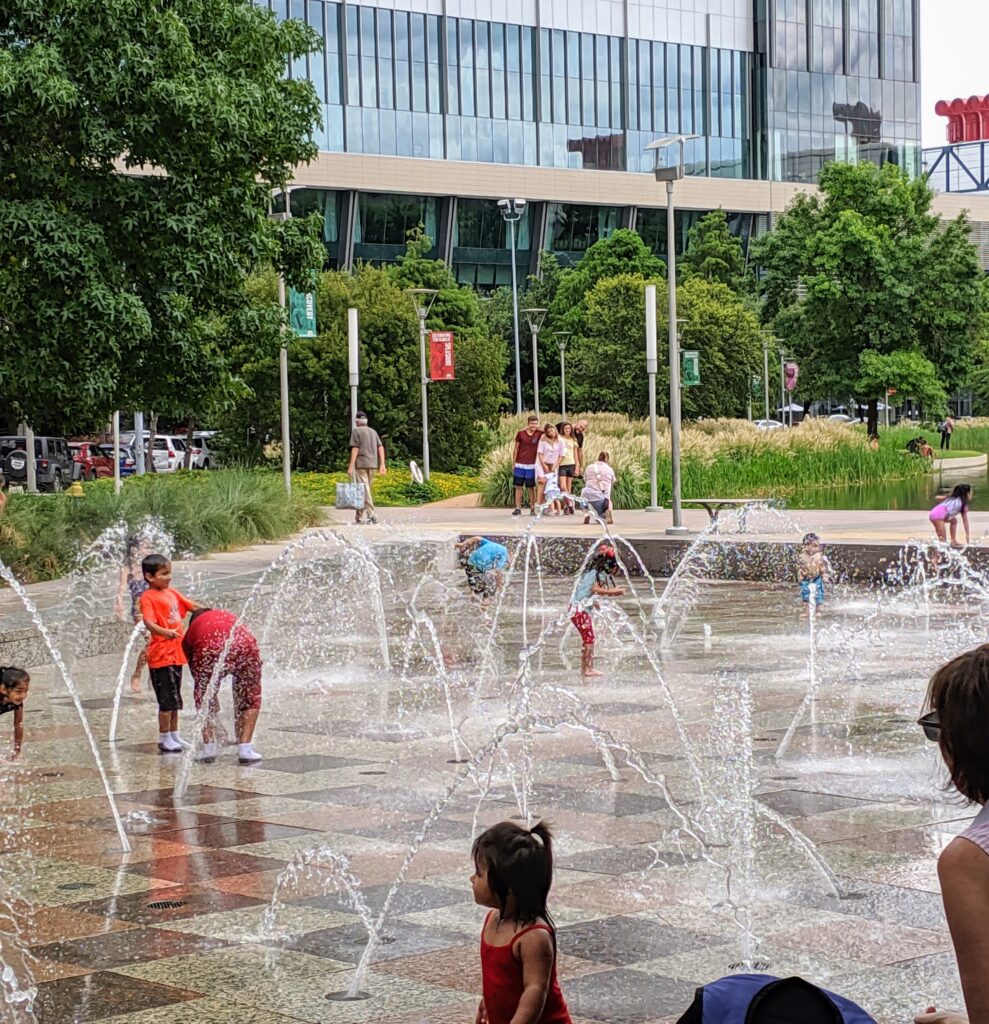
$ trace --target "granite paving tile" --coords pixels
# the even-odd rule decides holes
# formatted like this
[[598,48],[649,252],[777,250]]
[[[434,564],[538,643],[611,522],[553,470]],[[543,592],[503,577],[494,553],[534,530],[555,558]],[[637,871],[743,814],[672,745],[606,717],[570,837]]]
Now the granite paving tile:
[[[107,1024],[299,1024],[301,1018],[284,1016],[268,1008],[252,1007],[228,997],[218,998],[209,996],[156,1009],[144,1009],[107,1018]],[[318,1024],[314,1021],[305,1024]]]
[[257,767],[262,770],[301,774],[329,769],[345,768],[372,764],[369,760],[333,756],[321,754],[312,753],[272,758],[267,758]]
[[[418,926],[406,921],[400,927],[390,926],[386,921],[381,940],[374,953],[375,962],[443,949],[460,948],[463,944],[463,937],[459,932]],[[282,943],[283,948],[291,949],[344,962],[357,963],[368,941],[367,929],[360,921],[309,933]]]
[[626,968],[618,968],[572,979],[563,984],[564,995],[573,1014],[603,1024],[643,1024],[670,1009],[685,1011],[693,1000],[696,987],[705,982],[667,978]]
[[758,793],[757,799],[786,817],[801,817],[834,810],[863,806],[869,802],[827,793],[808,792],[797,790],[777,790],[775,791]]
[[558,948],[562,951],[596,963],[625,966],[671,954],[712,945],[716,940],[709,935],[671,927],[665,924],[640,917],[617,916],[567,926],[557,929]]
[[169,922],[166,927],[170,930],[206,936],[230,942],[249,943],[269,942],[277,944],[285,939],[303,936],[311,932],[351,923],[355,919],[351,914],[296,905],[283,905],[279,907],[271,925],[271,932],[264,931],[271,904],[266,902],[252,907],[208,913]]
[[[465,902],[467,891],[444,886],[409,882],[398,887],[390,905],[390,913],[396,916],[402,916],[419,911],[451,906]],[[350,905],[345,896],[330,893],[322,896],[311,897],[296,901],[306,906],[346,912]],[[363,890],[363,898],[369,909],[376,913],[380,911],[392,887],[386,883],[369,887]]]
[[187,885],[210,880],[222,879],[229,876],[271,870],[280,870],[284,865],[284,861],[221,850],[190,850],[185,855],[156,859],[128,866],[127,871],[132,875],[140,875]]
[[[248,798],[253,794],[246,794],[237,788],[223,788],[206,785],[190,785],[181,799],[182,808],[199,807],[208,807],[208,805]],[[118,795],[125,803],[170,808],[175,806],[172,786],[162,788],[123,792]]]
[[235,819],[162,834],[162,838],[174,843],[202,848],[221,849],[245,846],[251,844],[260,844],[278,839],[294,837],[306,838],[315,835],[311,830],[246,819]]
[[120,1014],[169,1006],[199,997],[200,993],[170,984],[151,983],[115,972],[98,972],[52,981],[39,985],[34,1011],[38,1024],[78,1024],[105,1019]]
[[129,923],[104,916],[81,912],[74,907],[49,907],[28,904],[20,899],[11,902],[11,917],[20,942],[27,946],[43,945],[61,939],[72,939],[126,929],[132,927]]
[[314,956],[292,950],[282,950],[271,946],[244,945],[214,950],[209,952],[169,958],[121,968],[121,973],[148,981],[161,982],[169,978],[184,978],[186,983],[214,996],[227,995],[246,1004],[271,1006],[291,1016],[288,1003],[291,994],[308,979],[315,979],[324,987],[334,983],[333,975],[350,966],[327,957]]
[[135,963],[207,951],[222,945],[222,941],[202,936],[185,934],[157,928],[139,928],[113,932],[103,935],[99,934],[32,947],[32,954],[50,960],[74,965],[94,971],[104,971]]
[[[95,900],[78,904],[71,909],[97,916],[101,915],[135,925],[160,925],[208,913],[215,913],[258,906],[266,901],[245,895],[226,893],[211,887],[176,885],[168,883],[155,883],[149,890],[134,895]],[[160,901],[171,905],[163,907],[149,906]]]

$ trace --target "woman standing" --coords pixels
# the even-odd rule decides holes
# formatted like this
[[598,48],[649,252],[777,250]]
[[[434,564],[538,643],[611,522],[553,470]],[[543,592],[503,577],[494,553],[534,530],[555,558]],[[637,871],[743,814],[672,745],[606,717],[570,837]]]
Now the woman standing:
[[954,421],[950,414],[948,414],[942,424],[941,439],[940,450],[950,450],[951,438],[954,428]]
[[[543,434],[537,448],[537,505],[542,506],[548,483],[558,484],[557,474],[559,465],[564,453],[564,445],[554,425],[548,423],[543,429]],[[553,500],[551,514],[560,515],[558,500]],[[559,490],[559,486],[550,486],[551,495]]]
[[960,517],[964,525],[966,544],[971,544],[968,510],[973,490],[969,484],[958,484],[953,490],[950,496],[935,506],[929,514],[929,519],[934,527],[939,542],[944,543],[946,539],[946,522],[950,531],[950,539],[952,547],[957,546],[957,519]]
[[[560,489],[565,494],[569,496],[572,492],[574,477],[580,475],[579,449],[573,426],[569,421],[558,424],[557,429],[563,445],[563,452],[558,471]],[[565,515],[574,513],[574,505],[572,500],[564,498],[563,511]]]
[[938,857],[938,873],[944,907],[955,954],[968,1015],[927,1007],[927,1012],[916,1017],[917,1024],[962,1024],[967,1020],[979,1024],[989,1020],[989,897],[989,751],[984,740],[989,732],[989,644],[960,655],[940,669],[931,679],[926,699],[927,713],[918,721],[928,739],[937,742],[954,786],[969,802],[980,806],[979,813],[964,832],[952,840]]

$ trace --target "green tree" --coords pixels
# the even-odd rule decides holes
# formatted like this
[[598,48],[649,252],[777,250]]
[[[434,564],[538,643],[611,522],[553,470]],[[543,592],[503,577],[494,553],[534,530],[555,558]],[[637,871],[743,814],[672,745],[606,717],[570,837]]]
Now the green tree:
[[[288,348],[294,464],[300,468],[325,470],[345,467],[350,427],[347,351],[347,309],[358,309],[360,329],[360,404],[383,439],[390,459],[418,458],[421,451],[420,359],[418,322],[407,288],[432,286],[439,291],[426,327],[451,330],[455,333],[456,380],[429,384],[431,465],[438,470],[455,470],[462,466],[477,466],[488,448],[505,396],[504,374],[506,353],[503,341],[486,329],[475,293],[458,285],[443,262],[425,259],[430,242],[417,232],[410,240],[405,258],[393,267],[360,266],[354,273],[331,271],[320,275],[317,290],[317,321],[320,333],[315,339],[292,339]],[[277,361],[258,357],[255,345],[240,345],[232,361],[253,396],[225,415],[222,428],[236,440],[236,451],[258,459],[266,437],[277,437],[279,412]],[[252,279],[252,289],[257,305],[263,309],[277,283],[274,273]]]
[[735,291],[742,290],[746,269],[741,241],[729,232],[726,211],[719,209],[706,214],[689,229],[687,250],[677,265],[683,280],[698,278],[723,284]]
[[[113,0],[60,0],[55,5],[9,0],[0,11],[0,327],[0,377],[15,417],[65,430],[117,407],[163,408],[208,373],[228,395],[234,386],[220,339],[257,323],[244,283],[249,272],[266,262],[285,269],[297,284],[322,258],[313,222],[301,220],[278,226],[266,216],[272,191],[287,184],[295,166],[316,156],[311,128],[318,119],[319,102],[311,83],[285,78],[286,63],[316,47],[316,36],[299,21],[281,21],[249,0],[173,0],[166,4]],[[269,323],[256,342],[269,344]]]
[[568,268],[561,272],[559,284],[550,311],[555,328],[569,330],[576,335],[583,335],[590,327],[585,298],[600,280],[623,275],[638,275],[645,279],[662,280],[666,275],[664,262],[651,251],[635,231],[620,229],[590,246],[576,267]]
[[[866,350],[885,355],[898,351],[917,351],[933,363],[943,386],[958,387],[969,376],[976,342],[982,334],[987,300],[986,284],[964,215],[946,223],[931,212],[933,193],[924,179],[912,180],[896,165],[834,164],[821,171],[818,194],[798,196],[773,230],[753,242],[753,261],[763,268],[764,315],[801,363],[804,381],[821,399],[829,394],[853,394],[860,376],[860,354]],[[877,397],[869,400],[869,430],[877,430]]]
[[[648,380],[645,370],[645,330],[644,289],[647,282],[641,275],[627,274],[599,280],[586,297],[588,334],[575,339],[568,353],[568,390],[573,408],[616,411],[639,417],[648,412]],[[688,417],[740,416],[746,413],[753,374],[761,371],[762,346],[757,317],[728,286],[693,278],[678,289],[678,316],[682,318],[681,348],[700,352],[701,386],[683,388],[683,412]],[[669,411],[667,290],[665,282],[657,281],[659,371],[656,377],[659,409]]]
[[945,411],[947,396],[933,363],[917,351],[899,351],[883,354],[870,350],[865,350],[859,356],[860,373],[857,385],[858,394],[872,396],[880,394],[886,402],[888,389],[893,389],[900,398],[914,398],[928,411],[939,415]]

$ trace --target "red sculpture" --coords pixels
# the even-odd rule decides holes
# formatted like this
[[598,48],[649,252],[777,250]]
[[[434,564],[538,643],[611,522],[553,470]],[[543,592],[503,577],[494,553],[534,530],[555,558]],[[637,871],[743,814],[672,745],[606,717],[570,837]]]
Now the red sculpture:
[[989,95],[984,96],[972,96],[967,99],[941,100],[935,104],[935,113],[948,119],[947,134],[947,142],[951,144],[989,139]]

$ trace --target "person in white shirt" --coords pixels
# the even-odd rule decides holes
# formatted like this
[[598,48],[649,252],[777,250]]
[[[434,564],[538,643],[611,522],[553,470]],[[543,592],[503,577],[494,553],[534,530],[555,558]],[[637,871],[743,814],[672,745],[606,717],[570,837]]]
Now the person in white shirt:
[[[609,464],[609,452],[602,451],[595,462],[590,463],[584,470],[584,485],[581,496],[593,510],[609,524],[613,523],[611,495],[616,476],[614,471]],[[590,523],[590,512],[588,511],[583,519],[585,524]]]

